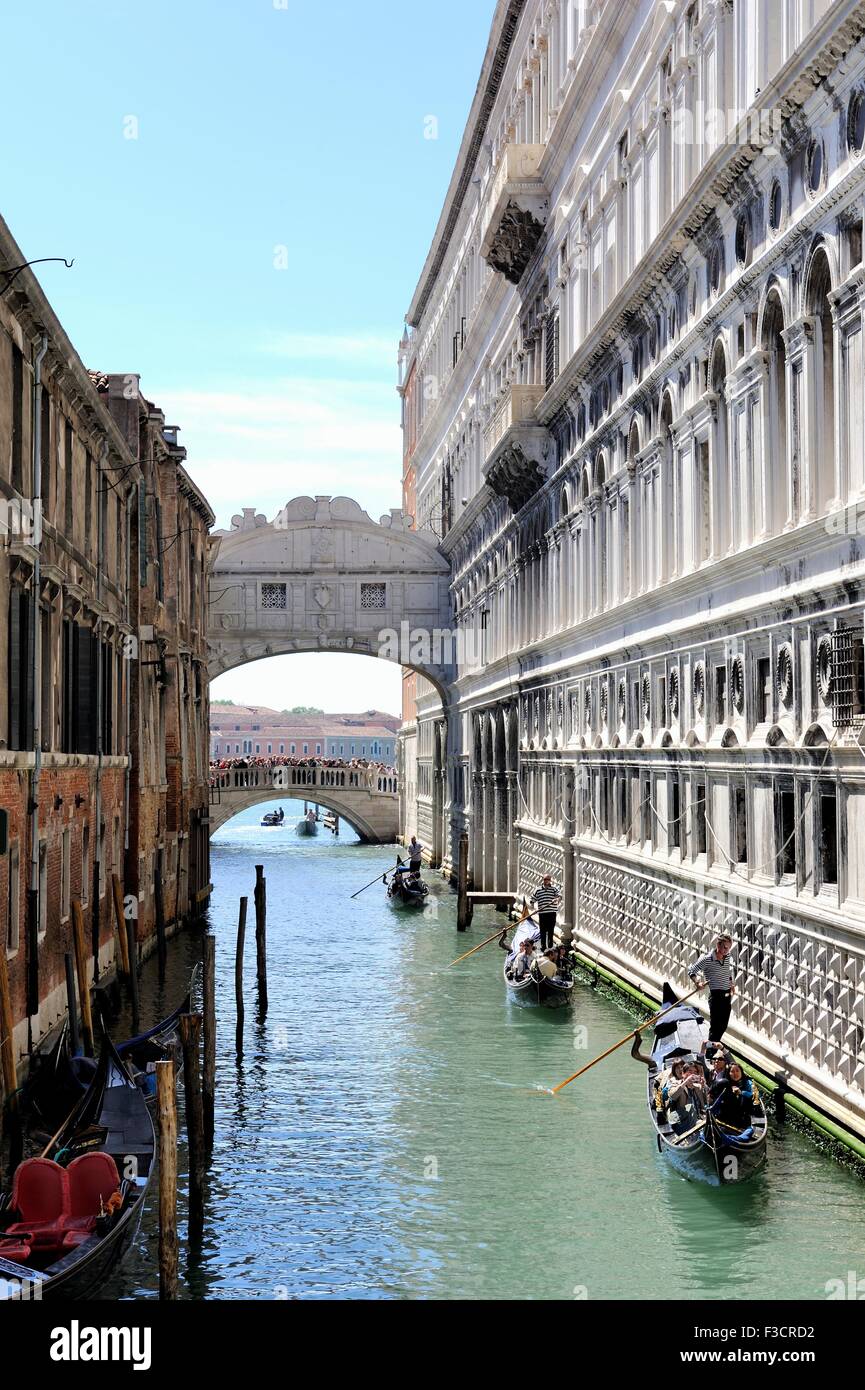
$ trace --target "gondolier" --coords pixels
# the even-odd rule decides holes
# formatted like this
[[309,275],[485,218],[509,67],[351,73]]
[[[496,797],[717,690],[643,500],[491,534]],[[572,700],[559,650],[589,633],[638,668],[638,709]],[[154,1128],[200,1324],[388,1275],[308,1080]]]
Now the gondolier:
[[559,890],[552,882],[551,875],[547,873],[543,875],[541,884],[536,890],[531,900],[538,910],[538,921],[541,937],[540,942],[541,952],[545,951],[553,945],[553,935],[556,924],[558,907],[561,901]]
[[412,836],[408,847],[409,857],[409,867],[411,872],[416,873],[420,873],[422,866],[422,862],[423,848],[422,843],[418,841],[416,837]]
[[716,938],[712,951],[696,960],[688,970],[689,977],[695,980],[702,975],[709,989],[709,1039],[713,1042],[720,1042],[728,1025],[735,988],[732,969],[728,959],[732,944],[732,937],[725,933]]

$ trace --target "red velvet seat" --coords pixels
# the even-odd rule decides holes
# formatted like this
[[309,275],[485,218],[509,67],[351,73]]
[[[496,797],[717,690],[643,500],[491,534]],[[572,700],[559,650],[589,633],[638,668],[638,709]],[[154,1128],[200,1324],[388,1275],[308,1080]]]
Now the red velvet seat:
[[30,1257],[33,1248],[31,1233],[20,1233],[8,1240],[4,1236],[0,1236],[0,1258],[19,1263],[25,1263]]
[[[66,1171],[68,1179],[70,1195],[69,1214],[65,1222],[66,1229],[72,1233],[92,1230],[101,1211],[105,1210],[112,1195],[118,1191],[121,1184],[116,1164],[112,1156],[100,1151],[82,1155],[73,1160]],[[67,1245],[78,1243],[67,1241]]]
[[17,1236],[21,1242],[35,1249],[59,1248],[62,1244],[70,1213],[70,1185],[66,1170],[52,1160],[41,1158],[32,1158],[21,1163],[15,1172],[10,1207],[19,1213],[21,1220],[8,1226],[4,1232],[5,1236]]

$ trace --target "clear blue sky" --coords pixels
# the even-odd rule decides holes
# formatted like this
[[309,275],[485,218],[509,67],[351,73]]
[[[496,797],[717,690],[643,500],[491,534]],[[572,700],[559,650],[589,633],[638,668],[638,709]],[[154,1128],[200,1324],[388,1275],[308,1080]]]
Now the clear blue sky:
[[[270,512],[300,492],[351,493],[377,516],[399,500],[400,451],[395,359],[404,314],[432,236],[479,74],[494,0],[437,0],[433,3],[272,0],[43,0],[7,8],[3,21],[5,69],[0,100],[5,134],[0,162],[1,211],[27,257],[65,254],[75,267],[42,266],[40,280],[86,365],[109,371],[140,371],[143,389],[181,429],[191,470],[210,496],[222,525],[244,502]],[[438,139],[424,139],[424,119],[437,117]]]
[[[222,526],[245,504],[270,514],[296,494],[354,495],[375,517],[400,502],[400,443],[395,354],[403,320],[441,208],[483,58],[495,1],[275,0],[40,0],[4,10],[4,78],[0,92],[4,137],[0,165],[0,209],[27,258],[64,254],[75,265],[40,267],[40,281],[86,365],[100,370],[141,373],[143,390],[181,430],[191,472],[210,498]],[[250,681],[262,703],[318,703],[315,690],[285,690],[285,663],[260,664],[221,679],[216,695],[246,699]],[[351,665],[355,705],[395,708],[397,671],[383,662]],[[423,138],[428,116],[437,118],[438,139]]]

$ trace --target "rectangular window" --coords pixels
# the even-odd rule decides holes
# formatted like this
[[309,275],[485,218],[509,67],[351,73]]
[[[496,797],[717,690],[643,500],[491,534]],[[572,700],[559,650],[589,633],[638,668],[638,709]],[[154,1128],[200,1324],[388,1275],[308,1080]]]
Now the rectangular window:
[[47,931],[48,917],[48,847],[47,840],[41,839],[39,845],[39,897],[38,920],[38,933],[39,939],[43,939]]
[[320,755],[322,750],[320,744],[316,744],[316,755]]
[[819,837],[820,885],[838,885],[838,825],[836,793],[834,787],[822,787],[819,794]]
[[303,752],[304,754],[308,754],[308,744],[304,742],[303,747]]
[[641,841],[644,845],[652,842],[651,784],[649,779],[642,779],[641,784]]
[[623,771],[618,778],[618,802],[619,836],[627,842],[629,837],[628,790],[628,776]]
[[657,715],[658,727],[662,729],[667,727],[667,699],[666,694],[667,686],[665,677],[658,678],[658,702]]
[[795,792],[793,788],[781,788],[776,793],[777,872],[779,877],[796,873],[796,841]]
[[17,345],[12,343],[12,402],[11,481],[13,489],[23,495],[25,491],[24,443],[23,433],[24,379],[24,362],[22,354]]
[[726,712],[727,708],[726,691],[727,674],[726,666],[720,665],[715,667],[715,724],[722,725],[726,723]]
[[50,609],[43,607],[40,611],[41,635],[41,702],[40,706],[41,728],[40,737],[42,751],[49,751],[54,747],[53,728],[53,702],[54,668],[52,657],[52,626]]
[[736,862],[742,864],[747,864],[748,858],[747,809],[746,791],[744,787],[734,787],[733,792],[732,808],[733,812],[733,834],[732,838],[733,850]]
[[290,752],[291,754],[295,754],[296,750],[296,744],[291,742],[290,747]]
[[671,780],[670,836],[670,844],[672,848],[680,848],[681,841],[680,822],[680,780],[678,776],[673,776]]
[[695,828],[696,854],[701,855],[706,853],[706,783],[697,783],[695,790]]
[[64,503],[64,530],[67,539],[72,543],[73,537],[73,432],[71,423],[66,419],[64,429],[64,490],[65,494]]
[[20,856],[19,845],[17,841],[10,845],[8,856],[7,932],[6,949],[11,954],[18,950],[20,939]]
[[66,921],[70,915],[71,892],[71,832],[68,828],[63,831],[61,841],[61,921]]
[[766,723],[771,721],[772,713],[772,686],[771,663],[769,657],[765,657],[757,659],[757,723]]
[[34,701],[33,680],[33,614],[29,594],[22,586],[13,583],[10,590],[9,605],[7,691],[8,725],[8,748],[18,752],[32,749]]
[[284,743],[280,743],[279,747],[279,751],[281,755],[284,755],[285,751],[285,747]]
[[93,469],[91,453],[87,450],[85,456],[85,495],[84,518],[84,531],[82,548],[85,554],[90,554],[92,547],[93,499],[92,495],[93,489]]
[[89,824],[84,824],[82,832],[81,884],[80,893],[80,899],[82,907],[86,907],[89,901],[90,873],[90,831]]
[[287,606],[287,587],[285,583],[261,583],[261,609],[280,610],[285,610]]
[[50,513],[51,479],[51,434],[50,430],[51,420],[51,407],[50,398],[43,384],[41,391],[40,406],[40,448],[41,480],[40,495],[42,503],[44,517],[48,517]]
[[365,609],[384,609],[386,605],[386,583],[360,583],[360,608]]

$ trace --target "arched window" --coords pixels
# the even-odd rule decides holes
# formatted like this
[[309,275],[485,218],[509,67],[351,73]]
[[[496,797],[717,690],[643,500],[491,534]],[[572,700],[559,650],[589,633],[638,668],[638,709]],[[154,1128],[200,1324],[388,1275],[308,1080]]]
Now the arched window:
[[835,405],[834,335],[829,293],[832,287],[830,268],[826,251],[822,247],[817,250],[811,264],[806,310],[816,320],[813,345],[816,418],[816,429],[811,436],[817,441],[817,458],[809,461],[811,493],[807,503],[808,509],[815,508],[818,515],[824,512],[829,501],[836,493]]
[[765,464],[763,480],[755,478],[755,535],[777,534],[793,516],[788,460],[787,433],[786,349],[783,337],[784,321],[782,305],[777,289],[772,289],[767,299],[763,317],[763,350],[768,356],[768,394],[765,417]]

